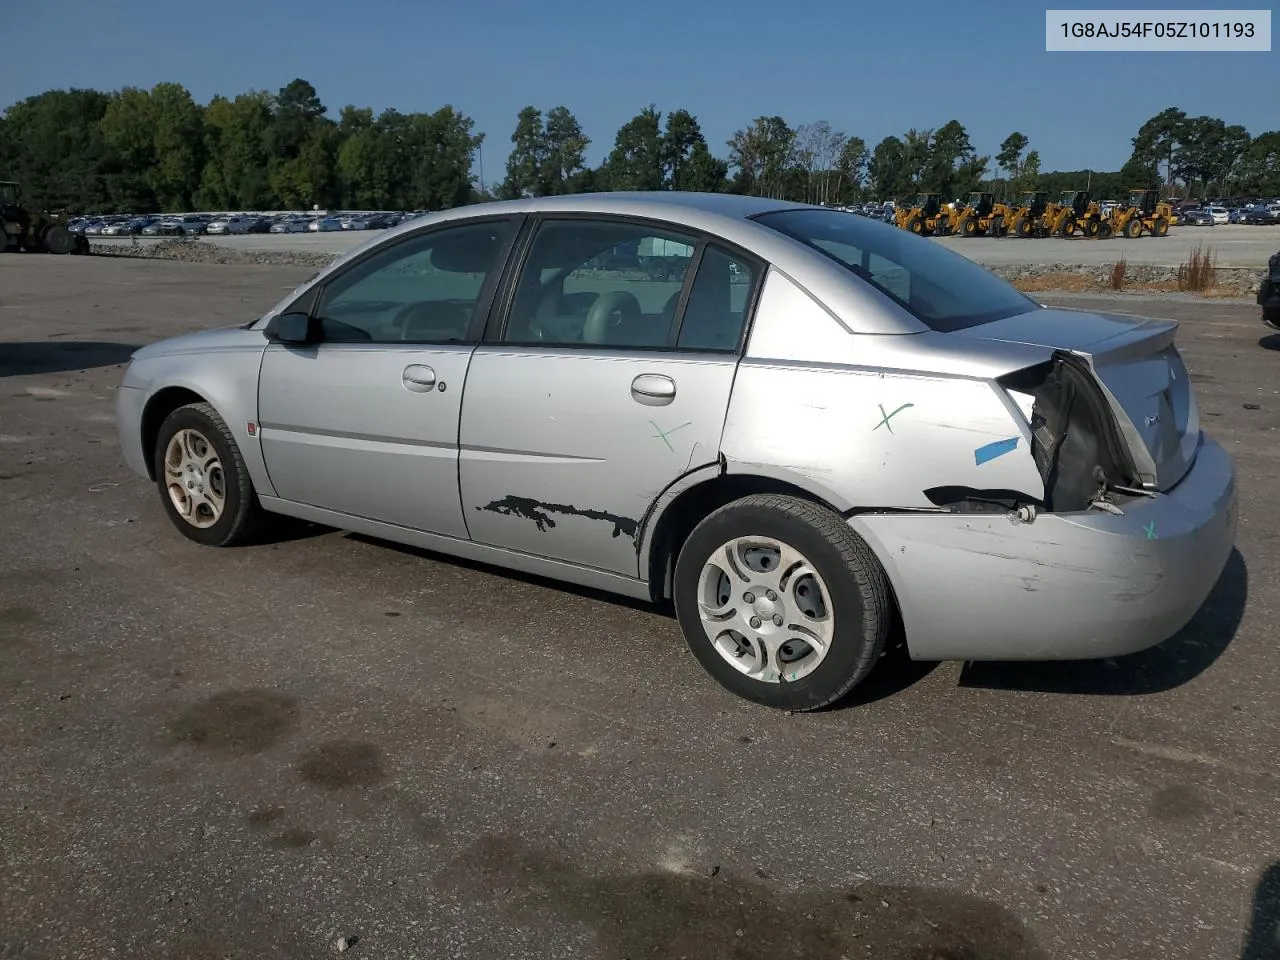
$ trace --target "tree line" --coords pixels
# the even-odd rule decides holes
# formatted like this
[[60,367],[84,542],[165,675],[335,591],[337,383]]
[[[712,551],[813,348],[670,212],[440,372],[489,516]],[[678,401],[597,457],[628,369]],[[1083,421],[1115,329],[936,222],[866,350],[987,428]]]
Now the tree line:
[[687,190],[736,193],[829,204],[907,197],[929,191],[951,199],[982,188],[1005,198],[1026,190],[1090,189],[1096,196],[1120,197],[1135,187],[1160,187],[1168,195],[1280,195],[1280,130],[1251,135],[1244,127],[1170,107],[1145,122],[1131,140],[1131,157],[1120,171],[1042,171],[1039,154],[1021,132],[1010,133],[993,156],[978,154],[959,120],[886,137],[873,147],[823,121],[792,126],[781,116],[760,116],[727,139],[723,159],[708,143],[695,116],[682,108],[664,114],[651,104],[618,129],[603,163],[593,167],[585,160],[591,141],[569,108],[525,106],[517,118],[503,178],[489,187],[471,173],[485,138],[471,119],[448,104],[433,112],[410,113],[345,106],[332,118],[311,83],[297,78],[274,93],[256,90],[201,105],[177,82],[111,92],[83,89],[53,90],[11,105],[0,118],[0,178],[20,179],[31,206],[87,212],[275,208],[441,209],[482,200],[609,190]]

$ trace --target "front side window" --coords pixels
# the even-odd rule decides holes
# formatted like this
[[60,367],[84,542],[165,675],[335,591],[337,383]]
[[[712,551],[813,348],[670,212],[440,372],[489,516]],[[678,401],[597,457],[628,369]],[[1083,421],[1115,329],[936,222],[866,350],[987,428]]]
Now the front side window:
[[325,285],[316,309],[325,341],[445,343],[467,341],[486,282],[497,268],[510,228],[506,221],[496,221],[448,227],[403,241],[361,262]]
[[670,344],[681,292],[697,246],[696,238],[657,227],[609,221],[570,220],[543,222],[534,238],[520,276],[503,338],[506,343],[555,344],[633,348],[661,348]]
[[945,248],[886,225],[832,211],[803,209],[782,211],[757,216],[755,220],[830,257],[894,300],[931,329],[943,332],[959,330],[1037,309],[1038,305],[1010,285],[968,259]]

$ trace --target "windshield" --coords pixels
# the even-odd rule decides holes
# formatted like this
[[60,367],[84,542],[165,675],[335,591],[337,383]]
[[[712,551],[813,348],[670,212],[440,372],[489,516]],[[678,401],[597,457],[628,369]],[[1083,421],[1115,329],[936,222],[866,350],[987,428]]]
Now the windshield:
[[865,218],[846,217],[826,210],[788,210],[756,216],[755,220],[820,252],[839,263],[880,291],[935,331],[947,332],[959,330],[1038,309],[1038,305],[1002,280],[966,258],[931,241]]

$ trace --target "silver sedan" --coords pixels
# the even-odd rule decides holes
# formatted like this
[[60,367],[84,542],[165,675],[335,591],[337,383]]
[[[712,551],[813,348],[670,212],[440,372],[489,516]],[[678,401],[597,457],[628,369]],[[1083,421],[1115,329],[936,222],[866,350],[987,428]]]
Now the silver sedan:
[[246,325],[157,342],[135,353],[118,394],[119,436],[130,467],[154,482],[176,529],[203,545],[226,546],[249,540],[276,513],[658,603],[670,600],[693,655],[730,692],[776,708],[808,710],[836,701],[871,671],[896,627],[917,660],[1103,658],[1152,646],[1178,631],[1199,609],[1227,562],[1236,528],[1235,468],[1224,450],[1201,431],[1193,390],[1168,322],[1044,308],[961,256],[893,227],[833,210],[748,197],[658,193],[572,196],[476,205],[414,219],[350,252]]

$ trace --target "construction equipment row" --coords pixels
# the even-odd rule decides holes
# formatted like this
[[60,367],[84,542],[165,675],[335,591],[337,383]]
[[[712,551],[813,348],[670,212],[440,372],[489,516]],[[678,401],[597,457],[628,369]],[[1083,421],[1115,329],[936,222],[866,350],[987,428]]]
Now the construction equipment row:
[[938,194],[919,194],[911,204],[897,208],[894,216],[897,227],[923,236],[1000,237],[1011,235],[1019,238],[1084,236],[1090,238],[1105,239],[1117,235],[1132,239],[1146,235],[1164,237],[1176,220],[1171,204],[1157,201],[1157,191],[1139,189],[1131,192],[1127,204],[1104,213],[1087,191],[1066,191],[1058,202],[1049,202],[1047,192],[1025,192],[1015,204],[995,201],[992,193],[972,192],[964,203],[942,204]]

